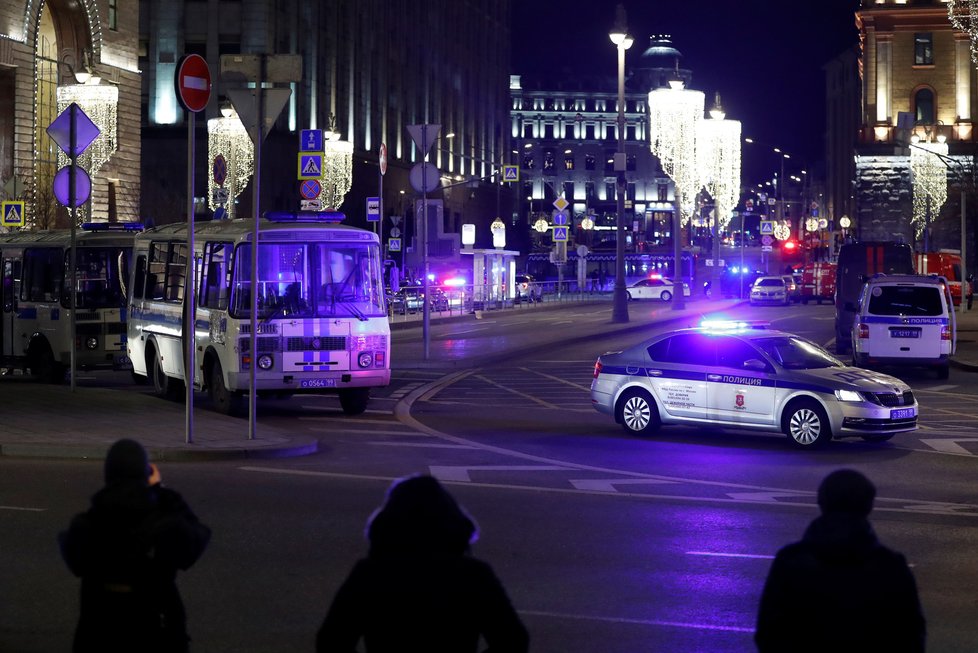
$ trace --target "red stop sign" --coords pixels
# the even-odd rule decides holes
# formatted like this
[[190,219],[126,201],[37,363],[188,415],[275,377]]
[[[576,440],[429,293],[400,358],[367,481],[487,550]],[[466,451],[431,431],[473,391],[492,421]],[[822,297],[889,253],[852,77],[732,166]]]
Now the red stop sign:
[[199,55],[192,54],[183,56],[178,65],[175,79],[177,95],[182,106],[187,110],[195,113],[204,109],[209,101],[211,90],[211,78],[208,66],[205,59]]

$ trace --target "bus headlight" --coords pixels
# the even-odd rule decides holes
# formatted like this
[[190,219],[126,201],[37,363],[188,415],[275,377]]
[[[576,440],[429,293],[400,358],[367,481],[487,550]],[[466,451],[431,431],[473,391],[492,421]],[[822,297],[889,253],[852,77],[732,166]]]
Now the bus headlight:
[[273,357],[269,354],[263,354],[258,357],[257,362],[258,368],[264,370],[270,370],[273,366]]
[[95,350],[98,346],[98,340],[95,336],[91,336],[85,339],[85,347],[90,350]]
[[361,352],[358,356],[358,363],[361,368],[367,368],[371,366],[373,362],[373,354],[370,352]]

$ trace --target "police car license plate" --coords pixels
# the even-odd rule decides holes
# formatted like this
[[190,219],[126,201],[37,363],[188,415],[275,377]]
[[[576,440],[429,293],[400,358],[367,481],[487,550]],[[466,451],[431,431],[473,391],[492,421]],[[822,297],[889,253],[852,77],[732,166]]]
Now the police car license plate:
[[890,415],[890,419],[902,419],[911,418],[915,416],[915,408],[905,408],[903,409],[897,409],[891,410]]
[[890,336],[896,338],[920,338],[920,329],[912,328],[903,329],[901,328],[890,328]]
[[300,381],[300,388],[308,389],[319,388],[327,388],[336,387],[336,379],[305,379]]

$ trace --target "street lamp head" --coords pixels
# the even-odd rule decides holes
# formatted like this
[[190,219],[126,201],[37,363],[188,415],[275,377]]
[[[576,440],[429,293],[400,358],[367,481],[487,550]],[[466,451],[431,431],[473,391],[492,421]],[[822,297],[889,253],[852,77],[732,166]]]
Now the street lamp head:
[[725,116],[725,113],[722,108],[719,92],[716,92],[715,95],[714,105],[710,110],[710,117],[715,120],[723,120]]
[[627,48],[631,46],[632,40],[627,33],[627,23],[625,10],[623,4],[619,3],[616,8],[616,16],[615,23],[609,34],[611,41],[617,46]]

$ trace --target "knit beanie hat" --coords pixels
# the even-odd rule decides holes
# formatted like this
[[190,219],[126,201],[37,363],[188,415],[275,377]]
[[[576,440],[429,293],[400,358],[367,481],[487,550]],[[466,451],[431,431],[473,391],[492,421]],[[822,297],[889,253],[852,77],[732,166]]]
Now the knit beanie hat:
[[147,481],[151,472],[146,451],[140,443],[131,439],[121,439],[114,443],[109,450],[105,459],[104,470],[105,483],[111,483],[123,480],[142,480]]
[[844,513],[864,517],[869,515],[873,507],[876,490],[872,482],[860,472],[850,469],[840,469],[829,474],[822,482],[818,490],[818,504],[823,514],[834,513]]

